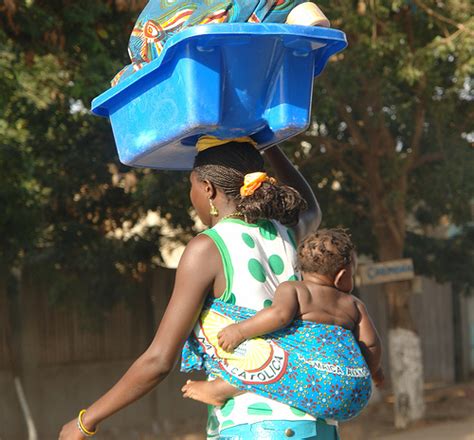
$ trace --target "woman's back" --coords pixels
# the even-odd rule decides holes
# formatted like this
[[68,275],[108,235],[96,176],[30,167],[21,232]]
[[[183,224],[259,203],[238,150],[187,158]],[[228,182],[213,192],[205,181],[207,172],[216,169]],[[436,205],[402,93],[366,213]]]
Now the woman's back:
[[[292,231],[275,221],[262,220],[253,225],[238,219],[224,219],[204,233],[213,240],[220,253],[227,286],[220,299],[224,301],[244,307],[259,310],[271,304],[276,287],[284,281],[296,280],[296,245],[292,235]],[[220,429],[227,428],[239,424],[254,423],[266,420],[314,420],[313,417],[281,403],[250,393],[245,393],[231,399],[221,408],[211,407],[208,423],[208,438],[216,437]]]

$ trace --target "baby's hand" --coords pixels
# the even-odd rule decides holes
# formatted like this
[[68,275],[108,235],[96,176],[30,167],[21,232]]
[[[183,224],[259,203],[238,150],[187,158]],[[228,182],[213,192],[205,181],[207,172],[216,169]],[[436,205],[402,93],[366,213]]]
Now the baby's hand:
[[220,347],[226,351],[229,352],[233,351],[236,347],[242,343],[246,339],[242,335],[240,330],[238,324],[232,324],[222,329],[218,334],[218,342]]
[[372,380],[373,380],[376,387],[380,388],[384,386],[385,377],[384,374],[383,369],[380,367],[372,376]]

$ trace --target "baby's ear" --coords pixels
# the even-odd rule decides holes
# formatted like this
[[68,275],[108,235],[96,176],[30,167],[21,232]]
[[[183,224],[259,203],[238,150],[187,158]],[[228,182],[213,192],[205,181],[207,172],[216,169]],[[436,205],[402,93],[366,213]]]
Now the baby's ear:
[[334,281],[334,286],[339,290],[343,290],[343,292],[347,284],[347,278],[349,274],[347,269],[341,269],[336,275]]
[[339,287],[343,281],[344,280],[344,276],[347,271],[346,269],[341,269],[336,275],[336,276],[334,279],[334,286],[339,289]]

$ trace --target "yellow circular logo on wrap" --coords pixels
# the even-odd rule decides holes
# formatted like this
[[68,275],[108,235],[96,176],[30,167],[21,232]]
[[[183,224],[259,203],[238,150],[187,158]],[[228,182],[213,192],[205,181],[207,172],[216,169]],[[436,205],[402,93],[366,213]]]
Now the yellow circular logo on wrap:
[[222,368],[232,375],[236,377],[244,383],[272,383],[280,379],[285,372],[288,360],[288,356],[286,352],[274,342],[260,338],[256,338],[245,341],[241,344],[232,352],[228,352],[222,349],[218,344],[218,333],[225,327],[234,323],[232,319],[212,310],[205,310],[201,315],[198,323],[194,331],[197,339],[207,354],[217,360]]

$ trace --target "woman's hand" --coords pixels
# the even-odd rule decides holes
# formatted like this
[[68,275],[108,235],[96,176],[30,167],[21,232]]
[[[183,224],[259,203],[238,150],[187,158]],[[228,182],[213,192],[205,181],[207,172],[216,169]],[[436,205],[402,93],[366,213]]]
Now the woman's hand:
[[228,352],[232,351],[245,340],[239,328],[239,324],[232,324],[222,329],[218,334],[218,340],[219,346],[223,349]]
[[263,151],[263,155],[269,162],[279,182],[292,187],[297,190],[306,201],[308,206],[307,210],[300,214],[299,222],[294,229],[296,233],[298,242],[302,241],[308,234],[315,231],[319,226],[321,222],[321,211],[314,193],[309,184],[300,172],[295,167],[278,146],[274,146]]
[[79,430],[77,426],[77,419],[73,419],[62,427],[58,440],[82,440],[86,438],[83,435]]

